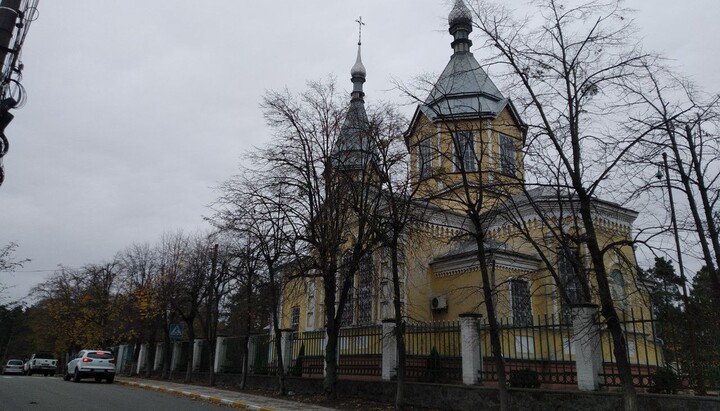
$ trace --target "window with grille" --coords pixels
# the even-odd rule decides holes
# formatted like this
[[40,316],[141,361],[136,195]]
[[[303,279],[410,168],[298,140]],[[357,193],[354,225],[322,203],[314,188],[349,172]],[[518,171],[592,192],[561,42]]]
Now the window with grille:
[[360,325],[370,324],[372,320],[372,282],[373,274],[372,259],[370,255],[365,255],[360,261],[359,267],[358,290],[358,303],[357,324]]
[[582,297],[581,283],[576,268],[578,265],[578,259],[576,249],[565,248],[558,251],[558,272],[559,282],[558,286],[562,289],[567,297],[567,299],[561,298],[561,308],[562,322],[569,325],[572,321],[572,316],[571,305],[583,302]]
[[[351,284],[348,294],[343,306],[343,312],[341,321],[343,326],[353,325],[354,319],[354,293],[355,295],[354,281],[350,280]],[[351,262],[352,256],[350,253],[346,253],[343,257],[343,262],[341,272],[341,277],[338,283],[338,298],[340,297],[345,278],[352,275],[349,271],[349,266]]]
[[426,138],[421,140],[418,144],[418,163],[420,178],[423,179],[431,177],[432,157],[432,142],[430,138]]
[[515,325],[523,326],[532,325],[532,314],[530,288],[529,282],[522,279],[511,279],[510,282],[511,304],[513,323]]
[[500,157],[501,173],[509,175],[515,175],[516,171],[516,156],[514,143],[514,139],[510,136],[503,134],[499,134],[500,152]]
[[300,317],[300,308],[299,306],[295,306],[291,308],[291,327],[290,327],[293,331],[297,331],[299,329]]
[[475,156],[474,137],[474,133],[471,131],[457,131],[453,133],[455,154],[454,159],[456,170],[469,172],[470,171],[477,171],[477,161]]

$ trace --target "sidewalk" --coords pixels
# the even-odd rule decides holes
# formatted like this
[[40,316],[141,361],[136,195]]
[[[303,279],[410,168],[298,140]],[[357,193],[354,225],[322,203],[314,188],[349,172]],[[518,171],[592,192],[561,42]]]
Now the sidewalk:
[[120,384],[175,394],[241,409],[264,411],[332,411],[333,409],[310,404],[291,401],[226,390],[210,387],[193,385],[137,378],[118,377],[115,378],[115,382]]

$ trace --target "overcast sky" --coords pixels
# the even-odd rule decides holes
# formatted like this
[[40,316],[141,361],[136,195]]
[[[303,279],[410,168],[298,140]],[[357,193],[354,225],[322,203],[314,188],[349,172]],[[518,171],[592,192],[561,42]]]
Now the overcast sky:
[[[358,16],[363,17],[363,60],[367,69],[366,100],[404,101],[393,87],[393,79],[406,81],[426,73],[441,73],[451,54],[447,22],[450,2],[443,0],[305,0],[245,1],[127,0],[123,1],[39,0],[39,19],[32,24],[23,50],[24,82],[29,99],[6,131],[11,148],[4,160],[7,181],[0,188],[0,246],[14,240],[20,245],[14,256],[33,260],[15,273],[0,273],[0,282],[12,287],[4,297],[19,300],[61,264],[70,267],[106,261],[133,242],[156,242],[164,232],[182,229],[191,232],[204,227],[202,216],[210,214],[206,206],[217,196],[212,187],[236,173],[245,151],[269,139],[258,104],[266,89],[302,91],[307,81],[334,75],[345,90],[350,91],[349,71],[355,60]],[[720,0],[627,0],[627,5],[637,10],[636,19],[646,49],[658,51],[675,60],[675,66],[705,90],[720,92],[720,42],[717,23],[720,19]],[[475,49],[475,56],[483,63],[483,51]],[[525,1],[513,0],[507,3],[523,7]]]

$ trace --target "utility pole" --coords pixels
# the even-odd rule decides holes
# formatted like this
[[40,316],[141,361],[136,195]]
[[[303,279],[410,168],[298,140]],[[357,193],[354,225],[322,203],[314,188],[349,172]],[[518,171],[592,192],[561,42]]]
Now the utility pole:
[[[670,183],[669,169],[666,152],[662,154],[671,213],[671,220],[676,248],[680,275],[681,279],[682,297],[686,315],[689,338],[691,359],[692,365],[691,370],[694,374],[697,383],[696,390],[700,395],[705,393],[704,381],[702,374],[699,370],[699,366],[697,358],[697,346],[693,315],[690,311],[690,305],[687,290],[687,280],[685,274],[675,211],[671,182]],[[689,382],[692,384],[692,377]]]
[[9,143],[4,131],[15,116],[8,111],[22,105],[25,99],[25,93],[20,81],[23,64],[19,61],[20,52],[30,25],[37,15],[37,4],[39,0],[0,0],[0,122],[0,186],[4,180],[4,169],[2,163],[2,159],[8,151]]

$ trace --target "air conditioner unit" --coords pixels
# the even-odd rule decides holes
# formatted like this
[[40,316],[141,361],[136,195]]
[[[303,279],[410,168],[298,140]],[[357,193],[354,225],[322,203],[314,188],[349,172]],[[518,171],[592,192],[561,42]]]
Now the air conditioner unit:
[[440,295],[432,298],[431,303],[431,309],[435,311],[438,311],[447,309],[447,296],[445,295]]

